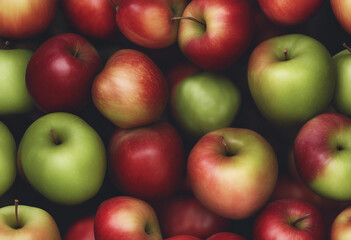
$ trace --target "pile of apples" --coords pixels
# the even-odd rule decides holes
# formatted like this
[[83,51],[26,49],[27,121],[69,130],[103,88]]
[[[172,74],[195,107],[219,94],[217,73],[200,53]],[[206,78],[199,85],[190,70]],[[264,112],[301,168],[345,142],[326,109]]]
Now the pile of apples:
[[351,239],[351,56],[351,2],[343,0],[61,0],[0,0],[0,239],[71,240],[246,240],[328,240]]

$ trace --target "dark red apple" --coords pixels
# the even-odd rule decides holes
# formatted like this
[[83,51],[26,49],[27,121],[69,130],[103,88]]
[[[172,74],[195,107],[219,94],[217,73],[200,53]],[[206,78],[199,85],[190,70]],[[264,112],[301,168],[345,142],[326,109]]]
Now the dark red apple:
[[187,235],[177,235],[179,236],[175,236],[165,239],[166,240],[200,240],[202,239],[193,236]]
[[80,219],[72,224],[65,234],[64,240],[95,240],[94,233],[94,216],[90,216],[92,217],[87,217]]
[[217,233],[212,236],[206,239],[209,240],[245,240],[245,238],[244,238],[239,235],[233,233],[227,232],[220,232],[222,233]]

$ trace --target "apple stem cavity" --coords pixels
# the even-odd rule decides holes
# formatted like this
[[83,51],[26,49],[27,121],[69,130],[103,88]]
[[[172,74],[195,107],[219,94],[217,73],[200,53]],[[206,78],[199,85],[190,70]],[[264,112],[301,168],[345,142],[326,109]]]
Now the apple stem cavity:
[[309,214],[307,214],[302,217],[298,219],[291,223],[292,226],[296,228],[297,228],[297,224],[302,221],[306,219],[311,215]]
[[284,60],[287,61],[288,60],[287,49],[284,49]]
[[76,57],[78,56],[79,49],[77,47],[76,49],[73,56]]
[[59,145],[60,143],[58,140],[56,135],[53,129],[50,129],[50,131],[52,135],[54,142],[56,145]]
[[15,228],[16,227],[17,230],[19,227],[18,212],[18,210],[19,200],[17,199],[14,200],[15,208],[15,212],[16,224]]
[[228,146],[225,141],[225,139],[222,135],[222,144],[224,145],[225,149],[226,156],[229,156],[227,157],[233,156],[233,154],[230,150]]
[[346,50],[347,49],[351,54],[351,49],[344,41],[343,46]]
[[178,20],[182,20],[184,19],[193,21],[202,25],[206,27],[206,24],[200,21],[195,18],[191,17],[173,17],[172,16],[171,21]]

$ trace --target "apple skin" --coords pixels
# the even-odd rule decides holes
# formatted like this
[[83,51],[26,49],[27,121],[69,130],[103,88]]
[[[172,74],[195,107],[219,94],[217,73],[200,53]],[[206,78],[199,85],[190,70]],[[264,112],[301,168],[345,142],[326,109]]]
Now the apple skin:
[[[103,182],[106,170],[106,154],[105,147],[101,139],[94,129],[89,126],[86,122],[77,116],[68,113],[58,112],[43,116],[30,125],[26,131],[20,143],[17,156],[20,167],[25,177],[34,188],[48,199],[56,203],[67,205],[75,205],[83,202],[94,196],[99,190]],[[50,130],[53,130],[57,140],[57,145]]]
[[166,240],[200,240],[202,239],[193,236],[187,235],[177,235],[179,236],[175,236],[168,238],[164,239]]
[[170,95],[172,95],[178,85],[178,84],[182,82],[182,80],[191,75],[201,71],[201,69],[196,65],[188,61],[183,61],[174,65],[169,69],[168,69],[166,77],[167,81],[169,87]]
[[116,11],[110,1],[102,0],[62,0],[62,6],[64,11],[64,15],[68,20],[73,27],[80,33],[86,36],[92,37],[100,39],[109,39],[117,34],[117,26],[115,20]]
[[[314,206],[302,201],[287,199],[283,200],[277,200],[267,205],[255,220],[253,232],[253,240],[293,240],[297,239],[306,240],[312,240],[316,239],[321,240],[325,239],[324,226],[321,213]],[[293,226],[294,222],[302,218],[308,214],[307,218],[300,221]]]
[[117,126],[123,128],[132,128],[147,125],[158,120],[165,109],[168,99],[168,88],[167,83],[161,71],[153,61],[146,55],[138,51],[130,49],[123,49],[114,53],[107,62],[102,72],[94,80],[92,88],[92,98],[94,103],[97,108],[103,115]]
[[172,45],[177,40],[178,21],[172,21],[172,17],[180,17],[186,5],[186,0],[120,0],[119,4],[117,7],[116,18],[116,22],[121,32],[125,36],[131,41],[141,46],[148,48],[163,48]]
[[183,13],[182,17],[192,17],[204,23],[206,27],[194,21],[184,19],[180,21],[178,32],[178,43],[181,50],[185,56],[205,70],[218,70],[223,69],[233,64],[244,54],[250,43],[253,33],[253,19],[250,5],[247,0],[219,0],[215,1],[197,0],[193,0],[188,4]]
[[[255,213],[266,203],[274,189],[277,180],[278,170],[278,165],[276,156],[270,144],[259,134],[249,129],[233,128],[223,128],[208,133],[201,138],[195,145],[191,151],[188,158],[188,175],[195,197],[208,209],[221,216],[232,219],[243,219],[248,217]],[[264,180],[265,184],[261,184]]]
[[16,176],[16,151],[17,149],[15,140],[13,136],[10,131],[4,123],[0,121],[0,177],[0,197],[11,187],[15,180]]
[[209,240],[244,240],[246,239],[236,234],[228,232],[219,232],[221,233],[217,233],[206,239]]
[[0,239],[23,240],[23,239],[30,240],[61,240],[60,232],[57,225],[55,221],[49,213],[42,209],[35,207],[28,206],[22,205],[18,205],[18,219],[20,228],[16,229],[15,206],[12,205],[0,208]]
[[349,140],[351,137],[351,119],[341,114],[333,113],[324,113],[313,118],[304,124],[297,134],[294,143],[294,156],[297,170],[303,182],[313,191],[319,195],[333,200],[346,201],[351,200],[351,178],[350,174],[351,168],[349,152],[350,145]]
[[26,83],[28,91],[38,107],[45,112],[57,112],[61,111],[70,112],[74,112],[80,110],[89,103],[92,83],[95,77],[102,68],[102,64],[97,51],[86,39],[76,34],[70,33],[65,33],[53,37],[44,42],[35,52],[28,64],[26,75]]
[[72,224],[65,234],[64,240],[95,240],[94,233],[94,216],[89,216],[91,217],[87,217],[80,219]]
[[311,0],[307,1],[301,0],[257,0],[262,10],[267,16],[269,19],[277,24],[288,26],[296,25],[302,23],[306,21],[314,15],[320,8],[324,1],[322,0]]
[[226,77],[221,75],[207,72],[200,72],[202,73],[193,74],[187,77],[177,84],[176,88],[172,89],[172,93],[170,99],[170,105],[173,115],[181,127],[187,132],[196,137],[200,137],[209,132],[220,128],[229,127],[235,119],[241,103],[241,97],[240,92],[234,83]]
[[[251,94],[258,108],[263,116],[271,122],[277,125],[284,126],[289,126],[301,124],[318,114],[324,111],[329,105],[332,99],[334,91],[336,78],[336,73],[333,61],[327,49],[318,41],[308,36],[300,34],[290,34],[272,38],[263,42],[257,46],[251,54],[248,65],[248,83]],[[287,60],[285,60],[284,52],[285,48],[287,51]]]
[[351,4],[349,1],[337,0],[330,0],[331,7],[334,14],[336,18],[341,25],[347,33],[351,34],[351,17],[349,13],[350,13],[351,9]]
[[55,15],[58,0],[4,0],[0,2],[0,36],[5,38],[20,39],[28,38],[36,35],[42,32],[47,28],[48,28],[53,19]]
[[[34,109],[34,103],[27,90],[25,77],[26,73],[26,69],[29,61],[33,54],[32,50],[20,49],[13,49],[11,50],[0,50],[0,115],[7,115],[27,113]],[[11,79],[11,81],[7,80]]]
[[108,199],[101,203],[95,216],[94,232],[96,240],[118,240],[122,239],[145,240],[162,240],[162,238],[157,217],[153,208],[149,204],[142,200],[133,197],[123,196],[119,196]]
[[337,217],[335,219],[331,227],[331,236],[330,240],[346,240],[351,238],[351,225],[350,221],[351,215],[351,207],[348,207],[339,213]]

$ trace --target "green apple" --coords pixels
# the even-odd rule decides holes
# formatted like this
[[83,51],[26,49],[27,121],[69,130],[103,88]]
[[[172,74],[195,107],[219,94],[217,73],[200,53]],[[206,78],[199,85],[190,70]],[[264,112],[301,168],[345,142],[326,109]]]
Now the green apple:
[[199,137],[213,130],[220,128],[229,127],[235,118],[241,102],[241,96],[239,91],[235,85],[227,78],[218,74],[206,72],[193,74],[185,78],[172,89],[170,103],[172,110],[174,116],[184,130],[195,136]]
[[9,50],[1,49],[0,52],[0,115],[5,115],[26,113],[33,109],[34,104],[27,90],[25,81],[26,69],[29,61],[33,53],[32,51],[23,49],[15,49]]
[[11,133],[9,129],[7,128],[5,124],[0,121],[0,196],[4,194],[12,185],[15,179],[16,175],[16,144],[14,138]]
[[258,45],[251,54],[248,65],[248,83],[251,94],[258,108],[264,117],[275,124],[282,126],[295,126],[304,122],[325,110],[329,105],[332,99],[334,91],[336,79],[336,73],[333,61],[327,49],[318,41],[308,36],[300,34],[288,34],[267,40]]
[[103,182],[106,170],[106,154],[105,147],[101,139],[94,129],[87,124],[84,120],[72,114],[60,112],[45,115],[34,122],[26,131],[20,143],[18,153],[19,164],[25,177],[32,186],[47,198],[54,202],[67,205],[75,205],[87,200],[94,196],[100,188]]

